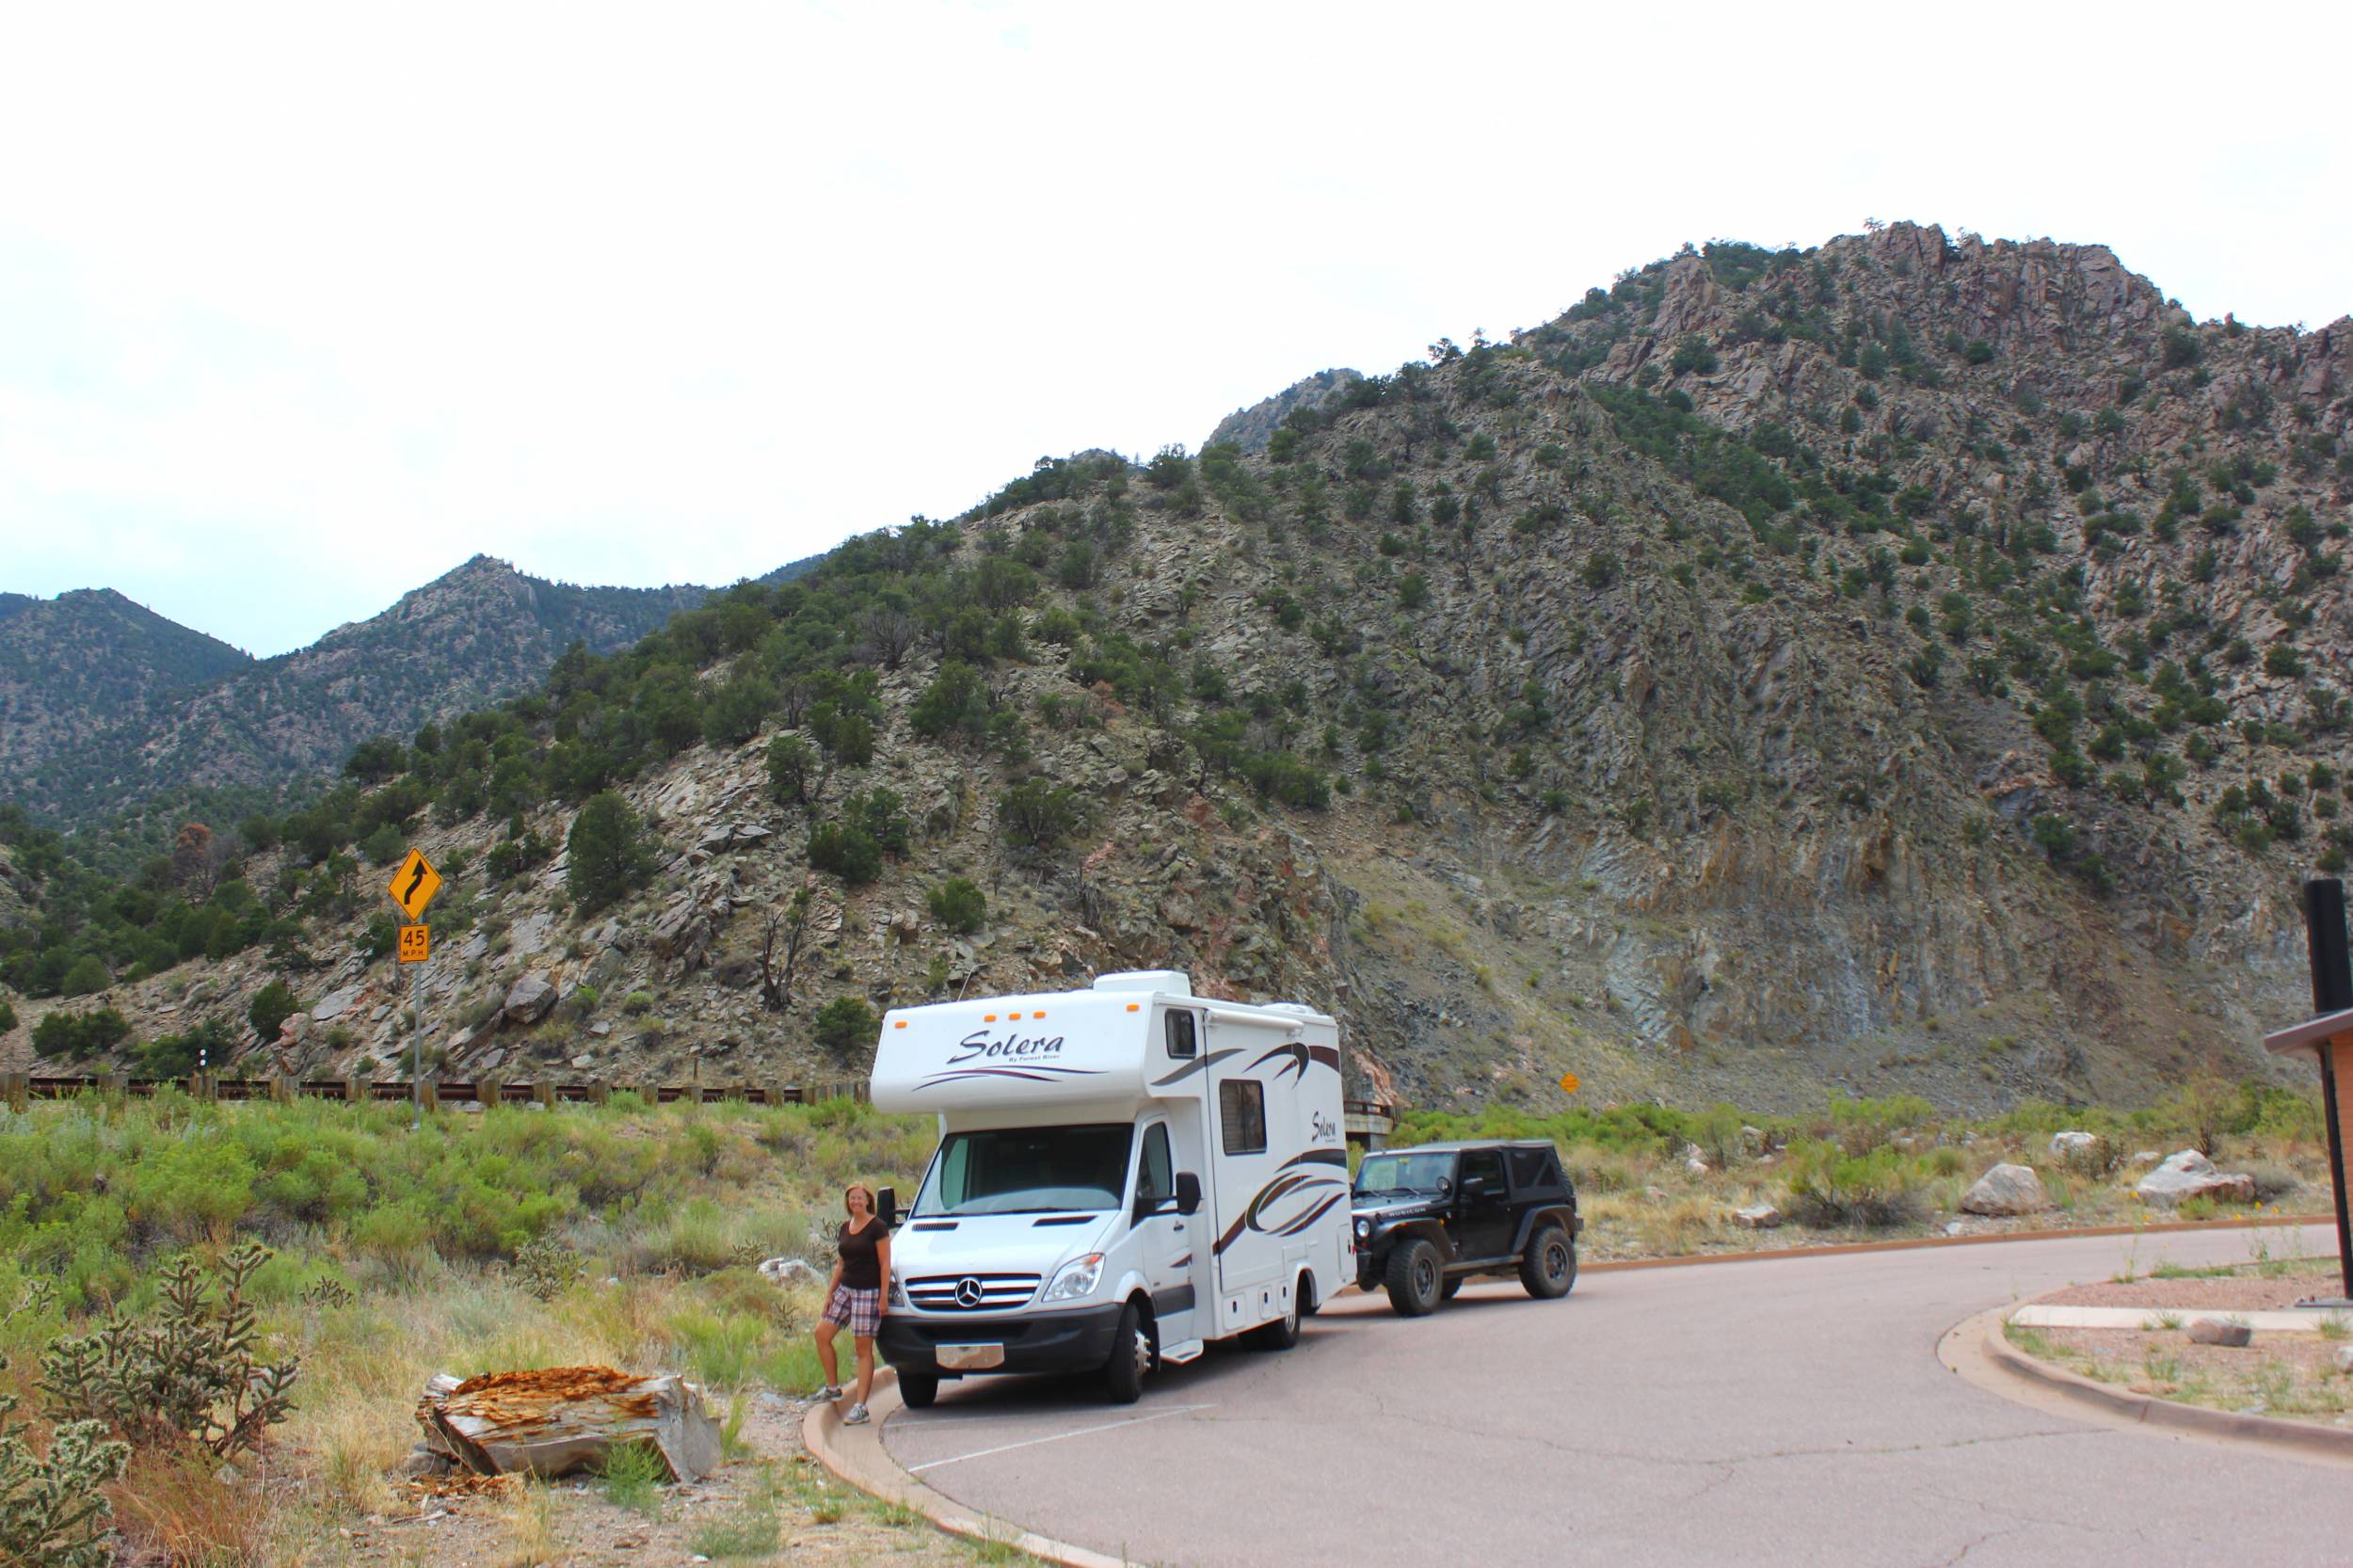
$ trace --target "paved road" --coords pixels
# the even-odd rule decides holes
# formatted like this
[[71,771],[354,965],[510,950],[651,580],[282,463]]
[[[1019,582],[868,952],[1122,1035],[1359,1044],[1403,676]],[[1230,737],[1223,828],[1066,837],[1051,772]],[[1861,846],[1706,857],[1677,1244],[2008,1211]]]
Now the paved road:
[[[946,1496],[1062,1540],[1158,1564],[1649,1564],[2028,1565],[2314,1565],[2353,1561],[2353,1476],[2249,1450],[2092,1426],[2016,1404],[1962,1381],[1935,1358],[1941,1335],[1977,1310],[2122,1268],[2132,1239],[2086,1239],[1587,1275],[1564,1303],[1534,1303],[1512,1284],[1475,1285],[1430,1320],[1397,1320],[1379,1298],[1336,1302],[1289,1353],[1219,1352],[1155,1376],[1141,1404],[1112,1408],[1071,1380],[1001,1379],[946,1385],[933,1411],[894,1416],[883,1434],[896,1460]],[[2246,1261],[2249,1232],[2140,1238],[2137,1263]],[[2306,1251],[2332,1251],[2326,1230],[2304,1231]]]

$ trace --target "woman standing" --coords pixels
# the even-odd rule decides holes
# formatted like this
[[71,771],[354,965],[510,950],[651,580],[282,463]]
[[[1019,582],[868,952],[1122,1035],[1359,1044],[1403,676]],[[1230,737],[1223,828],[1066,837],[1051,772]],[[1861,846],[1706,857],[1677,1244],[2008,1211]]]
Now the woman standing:
[[848,1187],[843,1196],[849,1219],[837,1235],[837,1260],[830,1278],[821,1321],[814,1333],[826,1384],[822,1397],[829,1402],[842,1398],[834,1337],[845,1325],[853,1335],[857,1374],[852,1401],[843,1424],[863,1424],[870,1419],[867,1404],[874,1370],[873,1342],[884,1310],[890,1267],[888,1232],[875,1214],[872,1192],[863,1183]]

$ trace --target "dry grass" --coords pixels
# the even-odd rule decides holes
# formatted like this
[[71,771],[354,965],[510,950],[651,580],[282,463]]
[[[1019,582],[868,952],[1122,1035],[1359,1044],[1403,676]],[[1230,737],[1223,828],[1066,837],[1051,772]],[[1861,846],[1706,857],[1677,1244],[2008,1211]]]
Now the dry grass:
[[244,1456],[239,1478],[227,1484],[216,1479],[221,1462],[201,1448],[175,1450],[148,1449],[136,1453],[124,1480],[108,1488],[118,1528],[136,1559],[202,1567],[268,1561],[272,1541],[271,1493],[255,1472],[253,1456]]

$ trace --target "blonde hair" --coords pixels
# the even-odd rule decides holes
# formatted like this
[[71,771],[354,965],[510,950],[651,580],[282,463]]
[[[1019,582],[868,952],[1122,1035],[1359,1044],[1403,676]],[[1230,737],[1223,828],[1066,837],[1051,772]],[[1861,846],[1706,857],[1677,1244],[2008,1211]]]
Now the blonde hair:
[[874,1213],[877,1208],[877,1201],[873,1191],[862,1182],[854,1182],[844,1189],[842,1193],[846,1211],[848,1195],[853,1192],[863,1193],[866,1198],[869,1213]]

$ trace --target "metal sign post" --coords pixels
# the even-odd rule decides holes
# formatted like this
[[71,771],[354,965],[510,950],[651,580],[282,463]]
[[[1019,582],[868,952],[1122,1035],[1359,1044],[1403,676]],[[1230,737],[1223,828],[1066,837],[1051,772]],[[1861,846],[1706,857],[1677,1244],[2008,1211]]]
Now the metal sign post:
[[387,892],[405,918],[397,937],[397,961],[403,966],[410,966],[411,984],[412,1132],[422,1128],[422,971],[430,955],[430,932],[422,922],[424,911],[440,889],[441,877],[421,852],[412,847],[387,886]]
[[2353,1119],[2353,955],[2349,955],[2344,884],[2335,878],[2309,879],[2303,887],[2315,1016],[2303,1022],[2265,1035],[2265,1048],[2274,1055],[2312,1057],[2320,1075],[2344,1297],[2334,1300],[2310,1300],[2298,1305],[2335,1308],[2353,1307],[2353,1208],[2349,1208],[2345,1138],[2346,1122]]
[[[2348,936],[2344,884],[2335,878],[2307,880],[2304,889],[2314,1016],[2327,1016],[2353,1009],[2353,958],[2348,955]],[[2349,1212],[2337,1057],[2345,1050],[2340,1043],[2323,1043],[2316,1051],[2320,1071],[2337,1227],[2341,1273],[2346,1299],[2353,1300],[2353,1212]]]

